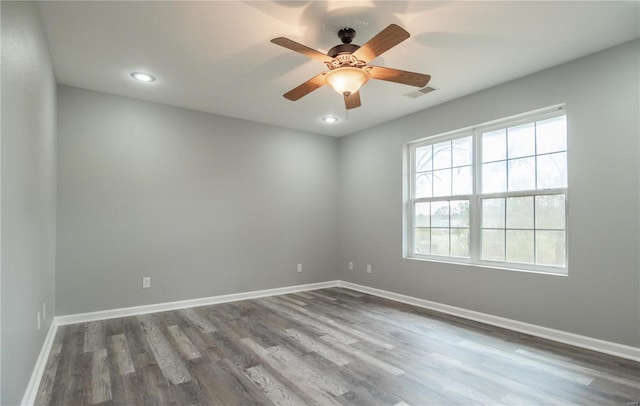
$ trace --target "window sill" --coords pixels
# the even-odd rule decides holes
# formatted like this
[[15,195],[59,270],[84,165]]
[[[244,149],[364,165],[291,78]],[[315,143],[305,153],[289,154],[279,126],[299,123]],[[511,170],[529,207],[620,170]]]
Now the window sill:
[[473,263],[462,260],[458,261],[454,260],[422,257],[412,256],[408,256],[404,255],[402,259],[445,264],[478,268],[482,268],[495,270],[516,272],[529,273],[552,276],[568,277],[568,268],[561,268],[561,271],[557,272],[541,269],[528,269],[516,268],[505,266]]

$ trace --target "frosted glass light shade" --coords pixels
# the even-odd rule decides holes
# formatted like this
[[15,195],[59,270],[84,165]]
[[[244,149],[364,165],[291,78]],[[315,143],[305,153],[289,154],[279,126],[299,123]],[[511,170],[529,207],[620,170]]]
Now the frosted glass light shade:
[[325,77],[325,81],[338,93],[342,95],[348,96],[357,91],[369,80],[369,73],[359,68],[349,67],[343,67],[330,71]]

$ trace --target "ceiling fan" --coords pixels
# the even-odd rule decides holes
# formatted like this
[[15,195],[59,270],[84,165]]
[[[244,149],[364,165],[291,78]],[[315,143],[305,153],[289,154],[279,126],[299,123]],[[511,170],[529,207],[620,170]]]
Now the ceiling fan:
[[344,28],[338,31],[338,36],[343,43],[330,49],[326,55],[320,52],[284,37],[274,38],[271,42],[309,57],[324,62],[329,70],[321,73],[305,82],[283,95],[287,100],[295,101],[310,93],[325,84],[329,84],[333,89],[344,97],[346,109],[351,109],[361,106],[359,90],[370,78],[420,87],[426,86],[430,79],[430,75],[377,66],[368,65],[369,62],[411,36],[407,31],[395,24],[391,24],[363,45],[359,46],[351,43],[356,34],[355,30],[351,28]]

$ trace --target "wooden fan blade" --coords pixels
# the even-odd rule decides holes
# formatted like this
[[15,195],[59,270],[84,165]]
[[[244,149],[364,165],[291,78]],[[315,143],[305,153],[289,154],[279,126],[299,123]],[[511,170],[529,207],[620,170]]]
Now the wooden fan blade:
[[289,100],[296,101],[306,95],[317,89],[325,84],[324,76],[326,75],[326,72],[323,72],[318,75],[312,78],[286,93],[283,96]]
[[407,31],[395,24],[391,24],[375,36],[353,53],[356,58],[367,63],[411,36]]
[[409,85],[413,86],[422,87],[426,86],[432,76],[428,75],[395,69],[369,65],[366,69],[370,68],[369,73],[371,78]]
[[304,55],[311,58],[319,60],[323,62],[331,61],[333,59],[327,55],[306,46],[298,43],[287,38],[282,37],[278,37],[271,40],[272,43],[276,44]]
[[346,109],[351,109],[356,108],[361,106],[361,103],[359,91],[356,91],[348,96],[344,96],[344,98]]

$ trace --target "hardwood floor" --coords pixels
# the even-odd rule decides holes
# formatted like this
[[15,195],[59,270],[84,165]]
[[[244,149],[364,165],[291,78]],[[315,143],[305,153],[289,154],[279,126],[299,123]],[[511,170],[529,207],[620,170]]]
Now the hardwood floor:
[[383,299],[342,288],[333,288],[161,313],[64,326],[58,330],[36,400],[37,405],[377,405],[523,404],[638,405],[640,400],[640,364]]

